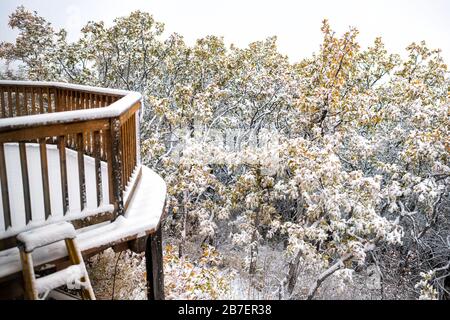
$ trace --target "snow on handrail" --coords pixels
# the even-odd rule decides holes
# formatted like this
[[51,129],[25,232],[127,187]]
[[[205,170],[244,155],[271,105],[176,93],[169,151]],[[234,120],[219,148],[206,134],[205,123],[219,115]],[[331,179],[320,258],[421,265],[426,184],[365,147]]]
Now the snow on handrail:
[[0,131],[15,129],[26,127],[65,123],[99,119],[115,117],[119,116],[125,112],[137,102],[142,100],[142,95],[138,92],[88,86],[55,82],[23,81],[16,81],[0,80],[0,85],[23,86],[50,87],[99,93],[124,96],[107,107],[59,112],[14,117],[10,118],[0,119]]
[[90,91],[98,93],[117,95],[126,95],[132,91],[116,89],[107,88],[90,86],[59,82],[37,81],[29,81],[7,80],[0,80],[0,85],[23,86],[48,87],[54,87],[62,89],[76,90],[83,91]]

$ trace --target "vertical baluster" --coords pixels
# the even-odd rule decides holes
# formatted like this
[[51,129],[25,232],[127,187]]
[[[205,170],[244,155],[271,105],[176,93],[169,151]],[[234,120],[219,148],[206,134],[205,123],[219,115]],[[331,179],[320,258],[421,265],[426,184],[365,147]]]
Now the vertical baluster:
[[128,180],[131,176],[132,172],[132,156],[131,151],[132,147],[132,143],[131,128],[132,130],[131,123],[131,116],[127,121],[127,129],[128,151],[127,149],[128,157]]
[[[69,90],[64,90],[63,93],[63,105],[64,111],[69,111],[70,109],[70,95]],[[70,148],[71,142],[71,136],[69,133],[66,138],[66,146],[69,146]]]
[[89,94],[89,104],[88,108],[90,109],[94,108],[93,105],[93,94],[91,91]]
[[[93,145],[95,144],[94,140],[95,138],[93,133],[89,131],[88,136],[88,146],[89,154],[92,155],[93,155],[95,146]],[[86,93],[86,109],[90,109],[91,108],[92,100],[92,93],[90,92],[88,93]]]
[[134,132],[133,129],[133,125],[132,120],[134,119],[133,114],[129,119],[129,140],[130,146],[129,150],[130,164],[130,176],[132,173],[134,168],[134,164],[133,147],[133,140],[134,142],[133,136]]
[[35,114],[35,97],[34,95],[35,89],[34,87],[30,87],[29,89],[29,93],[30,97],[29,96],[30,107],[30,111],[29,109],[30,114]]
[[36,104],[35,93],[35,89],[33,86],[31,89],[31,114],[35,114],[37,113]]
[[124,151],[126,160],[125,165],[126,170],[126,175],[124,183],[124,187],[127,185],[129,177],[129,130],[128,119],[125,123],[125,149]]
[[128,179],[129,179],[132,173],[132,156],[131,152],[132,148],[132,143],[131,128],[132,130],[131,123],[131,118],[129,118],[127,122],[127,126],[128,146],[128,152],[127,150],[128,156]]
[[90,155],[90,145],[89,140],[90,136],[90,132],[85,132],[84,137],[84,152],[88,155]]
[[[100,130],[99,133],[99,157],[102,161],[103,159],[103,130]],[[94,147],[94,153],[95,151],[95,134],[94,137],[94,141],[93,139]]]
[[125,144],[126,144],[124,140],[125,140],[126,134],[124,125],[123,123],[120,127],[121,137],[121,149],[122,159],[121,163],[122,169],[122,186],[123,188],[125,184],[126,166],[126,153],[124,152]]
[[61,109],[62,107],[62,111],[67,111],[67,90],[62,90],[61,94],[62,104]]
[[124,189],[127,184],[129,171],[128,173],[128,130],[128,125],[127,120],[124,124],[124,142],[123,140],[124,145],[124,149],[123,153],[124,153],[123,157],[124,161],[124,172],[125,176],[123,181]]
[[23,115],[28,115],[30,114],[28,108],[28,102],[27,87],[24,86],[23,89]]
[[58,108],[57,104],[58,100],[57,89],[55,88],[51,88],[50,93],[51,104],[53,112],[57,112],[57,108]]
[[133,152],[132,154],[133,146],[133,131],[132,120],[132,116],[131,116],[128,121],[129,129],[128,135],[129,137],[129,173],[130,177],[133,171]]
[[[90,150],[91,145],[90,142],[91,132],[89,131],[85,133],[84,142],[85,152],[89,155],[91,155]],[[81,105],[81,109],[87,109],[87,98],[86,100],[87,93],[85,92],[80,92],[82,101]]]
[[73,92],[69,90],[67,90],[67,109],[68,111],[72,110],[73,98]]
[[61,88],[58,95],[59,97],[59,107],[61,111],[66,111],[66,91],[62,89]]
[[50,197],[49,187],[48,166],[47,154],[46,143],[46,138],[42,138],[40,139],[39,140],[39,145],[41,165],[42,182],[43,190],[44,205],[45,217],[47,219],[51,216]]
[[67,95],[68,93],[68,106],[67,110],[69,111],[72,110],[73,100],[73,92],[69,90],[68,89]]
[[7,181],[8,181],[7,176],[4,148],[4,144],[0,142],[0,180],[2,193],[3,213],[4,222],[5,230],[12,226],[11,217],[10,205],[9,192]]
[[89,152],[88,144],[89,132],[85,132],[83,135],[83,150],[85,154],[88,154]]
[[76,99],[77,103],[76,106],[76,110],[80,110],[82,109],[82,105],[81,92],[77,91],[76,92]]
[[66,90],[64,92],[64,109],[65,107],[64,111],[68,111],[70,110],[69,107],[70,103],[69,98],[70,100],[69,96],[69,92],[70,91]]
[[19,87],[15,87],[14,89],[15,97],[15,115],[17,116],[21,114],[20,107],[20,102],[19,91]]
[[[69,111],[73,110],[74,100],[74,93],[71,89],[70,92],[68,89],[68,111]],[[69,145],[72,149],[74,146],[74,139],[72,134],[70,134],[69,137]]]
[[54,110],[52,108],[52,102],[50,89],[48,86],[46,90],[47,94],[47,111],[48,113],[52,113]]
[[101,149],[101,153],[100,151],[101,159],[105,161],[106,161],[106,147],[105,132],[106,131],[102,130],[100,132],[100,137],[101,143],[100,141]]
[[33,88],[35,87],[30,87],[28,88],[27,89],[27,102],[29,107],[28,108],[28,114],[30,115],[34,114],[33,97]]
[[129,179],[132,173],[132,156],[131,152],[132,146],[131,125],[131,118],[129,118],[127,122],[127,128],[128,134],[127,132],[128,140],[128,179]]
[[9,113],[9,117],[13,117],[14,115],[13,109],[15,108],[13,108],[12,95],[12,91],[11,87],[8,87],[8,105]]
[[26,221],[27,224],[32,220],[31,207],[30,189],[29,180],[28,168],[27,164],[27,160],[26,145],[22,142],[20,143],[19,144],[19,148],[21,168],[22,180],[24,200],[25,213]]
[[94,150],[93,150],[95,161],[95,168],[96,182],[97,202],[97,206],[101,205],[103,201],[102,185],[101,170],[101,163],[100,159],[101,155],[100,150],[101,147],[100,142],[100,132],[95,130],[94,135]]
[[136,167],[137,163],[137,143],[136,138],[137,133],[136,122],[136,113],[134,113],[132,117],[132,125],[133,127],[132,132],[133,150],[132,152],[134,161],[133,162],[133,169]]
[[[99,133],[100,145],[100,149],[99,156],[100,154],[100,159],[105,160],[106,160],[106,156],[104,144],[105,140],[104,136],[104,132],[102,129]],[[99,106],[98,95],[94,93],[92,94],[91,95],[91,108],[98,108]]]
[[91,132],[89,134],[89,151],[91,155],[93,154],[94,150],[94,134],[95,133]]
[[83,133],[78,133],[76,137],[77,137],[77,141],[78,161],[79,178],[80,198],[80,205],[82,211],[86,208],[86,193],[85,176],[84,155],[83,137]]
[[63,136],[59,136],[58,139],[58,144],[60,163],[61,186],[62,193],[63,215],[67,214],[69,207],[68,185],[67,180],[67,170],[66,151],[66,147],[65,149],[66,144],[65,137]]
[[67,106],[66,111],[69,111],[73,109],[71,107],[72,103],[72,92],[69,90],[68,89],[66,93],[67,95]]
[[1,112],[1,118],[6,118],[6,104],[4,94],[5,92],[4,87],[0,87],[0,94]]
[[123,185],[124,189],[126,185],[127,184],[128,172],[128,166],[127,141],[127,122],[125,121],[122,127],[123,129],[122,139],[123,155],[123,167],[124,177],[122,181],[123,181]]
[[63,109],[64,107],[63,111],[68,111],[69,109],[68,110],[69,101],[69,97],[68,90],[64,89],[62,93],[63,99]]
[[52,89],[53,95],[53,103],[55,112],[59,112],[62,111],[61,108],[61,89],[55,87],[55,88]]
[[[76,91],[72,91],[72,101],[71,110],[78,110],[78,92]],[[76,149],[78,145],[77,142],[78,144],[77,140],[78,138],[76,134],[75,135],[74,133],[72,142],[73,144],[73,148]]]
[[130,130],[130,141],[131,141],[130,145],[131,149],[130,148],[131,165],[131,169],[133,172],[135,165],[135,151],[134,153],[135,146],[134,148],[135,140],[135,133],[134,124],[135,114],[133,114],[130,119],[130,125],[131,129]]
[[[91,156],[92,154],[92,138],[93,140],[92,132],[88,131],[84,133],[84,149],[86,153],[87,154]],[[79,109],[89,109],[90,101],[90,93],[84,92],[80,92],[80,101],[81,101],[78,106]]]
[[59,107],[61,111],[66,111],[66,94],[64,89],[60,89],[59,92],[58,97],[59,95],[59,101],[60,105]]
[[132,126],[132,130],[131,134],[132,138],[132,149],[133,167],[133,171],[137,163],[136,162],[136,113],[134,113],[132,117],[132,123],[131,121]]
[[44,108],[43,94],[43,90],[40,86],[39,91],[39,100],[40,114],[44,114],[45,113]]
[[27,89],[24,85],[22,88],[22,109],[23,115],[28,115],[28,98]]
[[60,98],[61,100],[60,93],[60,89],[56,88],[53,89],[54,94],[54,98],[55,112],[60,112],[61,110],[61,105]]
[[88,141],[89,145],[89,152],[92,156],[93,155],[94,149],[94,134],[93,132],[89,132],[89,137]]

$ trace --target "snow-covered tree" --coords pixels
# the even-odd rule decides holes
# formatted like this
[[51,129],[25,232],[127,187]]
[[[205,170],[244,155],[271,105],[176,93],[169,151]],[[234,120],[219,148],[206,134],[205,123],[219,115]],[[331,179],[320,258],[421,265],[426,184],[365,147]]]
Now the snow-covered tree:
[[[281,298],[312,298],[320,296],[323,284],[334,279],[343,285],[359,270],[375,264],[382,286],[400,282],[421,299],[448,298],[450,289],[449,264],[450,241],[449,80],[447,68],[438,51],[429,49],[425,42],[414,43],[406,48],[408,55],[405,59],[387,52],[380,37],[368,48],[361,48],[357,41],[358,29],[351,28],[341,36],[337,35],[326,20],[322,24],[323,41],[317,53],[294,64],[278,52],[275,37],[251,43],[246,48],[228,47],[218,36],[206,36],[189,47],[179,34],[163,35],[163,26],[147,13],[136,11],[126,17],[117,18],[109,28],[102,22],[89,22],[81,31],[80,40],[68,44],[64,30],[55,31],[46,20],[20,6],[10,17],[10,27],[20,30],[16,42],[0,44],[0,57],[9,63],[19,61],[23,78],[67,81],[141,91],[145,98],[145,109],[141,116],[142,160],[165,177],[168,187],[168,235],[177,240],[178,259],[171,250],[171,264],[184,261],[188,242],[200,249],[200,245],[230,246],[244,253],[243,269],[253,277],[262,272],[260,254],[261,246],[272,245],[277,247],[280,262],[286,271],[270,284]],[[309,283],[300,282],[301,272],[309,275]]]

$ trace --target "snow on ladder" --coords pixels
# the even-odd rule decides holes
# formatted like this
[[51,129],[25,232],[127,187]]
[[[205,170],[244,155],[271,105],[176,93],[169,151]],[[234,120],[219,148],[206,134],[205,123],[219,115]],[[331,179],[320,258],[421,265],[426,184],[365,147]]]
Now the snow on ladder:
[[[21,233],[17,237],[22,267],[25,289],[26,298],[32,300],[37,300],[41,299],[39,295],[43,294],[44,298],[50,291],[64,285],[73,286],[78,289],[81,288],[82,298],[88,300],[95,300],[95,296],[88,275],[81,253],[75,241],[76,235],[73,225],[67,222],[62,222],[44,226]],[[64,239],[70,261],[72,265],[66,268],[51,274],[36,279],[32,257],[32,253],[36,248],[43,247]]]

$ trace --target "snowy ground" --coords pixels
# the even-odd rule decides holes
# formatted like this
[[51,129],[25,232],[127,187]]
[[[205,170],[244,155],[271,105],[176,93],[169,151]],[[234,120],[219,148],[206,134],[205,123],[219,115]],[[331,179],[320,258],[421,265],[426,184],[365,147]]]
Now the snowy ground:
[[[198,270],[211,270],[212,266],[200,264],[201,256],[198,249],[198,245],[186,246],[186,259],[182,261],[170,261],[166,258],[173,254],[166,252],[165,263],[165,275],[166,299],[211,299],[211,292],[206,289],[202,292],[198,288],[194,288],[191,284],[206,281],[216,282],[226,280],[228,287],[226,292],[222,292],[214,299],[252,299],[256,300],[279,299],[278,286],[286,271],[282,257],[281,251],[265,245],[260,248],[259,263],[259,270],[257,274],[250,277],[247,272],[243,269],[244,253],[239,250],[226,246],[222,246],[221,257],[216,277],[211,277],[210,272],[204,279]],[[145,288],[145,259],[143,255],[126,252],[120,254],[108,249],[104,253],[92,258],[88,265],[88,269],[97,299],[130,299],[146,299]],[[338,279],[332,277],[324,283],[317,296],[320,299],[352,299],[375,300],[381,299],[382,295],[380,286],[374,281],[372,269],[370,268],[353,274],[353,281],[343,283]],[[306,272],[299,275],[295,298],[301,299],[311,283],[312,276]],[[388,287],[384,287],[384,297],[392,299],[408,299],[407,294],[392,290]],[[192,282],[182,281],[186,270],[191,274]],[[166,238],[166,245],[171,243],[174,239]],[[179,282],[187,283],[184,287]]]

